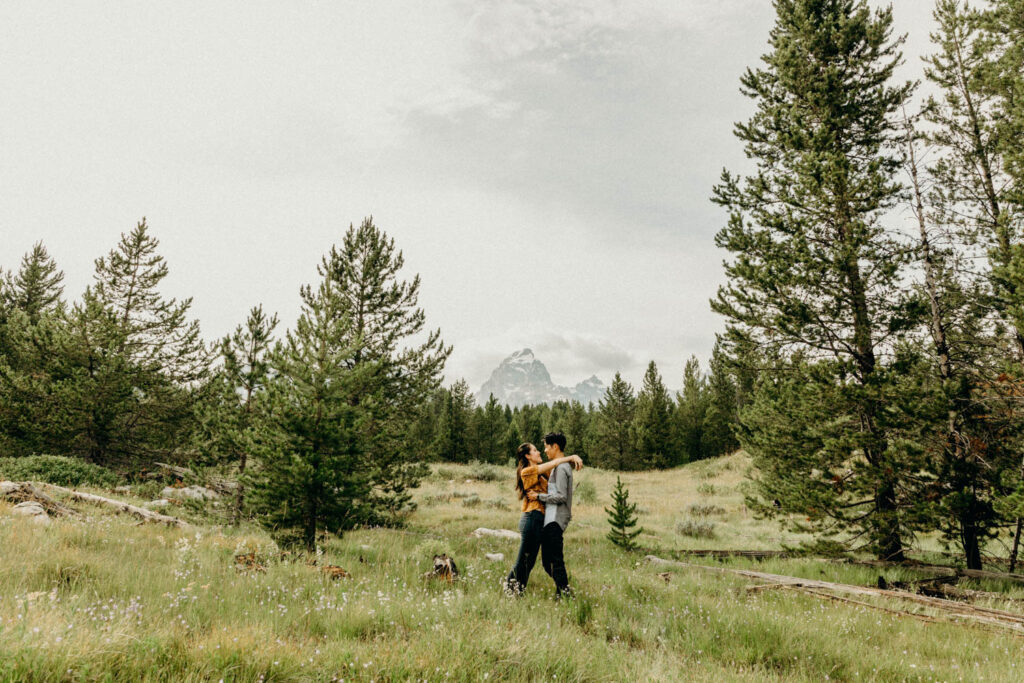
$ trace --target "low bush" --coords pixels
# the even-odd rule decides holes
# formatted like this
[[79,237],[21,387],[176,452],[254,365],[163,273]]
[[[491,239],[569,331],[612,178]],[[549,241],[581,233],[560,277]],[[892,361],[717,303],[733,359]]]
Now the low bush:
[[714,515],[724,515],[727,511],[723,508],[713,504],[694,504],[689,506],[688,511],[692,517],[706,517]]
[[49,455],[35,455],[12,458],[0,458],[0,477],[11,480],[22,481],[39,481],[57,485],[74,487],[85,485],[99,487],[112,487],[119,483],[119,476],[110,470],[75,458]]
[[584,504],[593,504],[597,503],[598,495],[595,484],[589,480],[584,480],[577,483],[574,489],[574,500]]
[[699,485],[696,490],[698,494],[705,496],[712,496],[716,494],[716,487],[712,484],[708,483],[704,483]]
[[696,538],[705,538],[710,539],[715,537],[715,522],[691,520],[687,519],[678,523],[675,530],[681,535]]
[[471,472],[470,477],[476,480],[484,482],[497,482],[511,480],[514,476],[514,472],[511,474],[494,465],[480,463],[475,461],[471,463]]

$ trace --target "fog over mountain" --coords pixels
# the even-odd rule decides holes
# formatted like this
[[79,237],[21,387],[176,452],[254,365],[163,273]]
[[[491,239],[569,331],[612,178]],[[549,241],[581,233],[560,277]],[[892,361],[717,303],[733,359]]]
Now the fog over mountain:
[[501,403],[514,407],[544,403],[551,404],[559,400],[577,400],[585,406],[592,402],[596,404],[604,395],[605,387],[599,378],[592,376],[570,388],[554,384],[547,369],[541,361],[536,359],[531,349],[525,348],[507,357],[492,372],[490,377],[482,386],[476,396],[478,404],[484,404],[492,393]]

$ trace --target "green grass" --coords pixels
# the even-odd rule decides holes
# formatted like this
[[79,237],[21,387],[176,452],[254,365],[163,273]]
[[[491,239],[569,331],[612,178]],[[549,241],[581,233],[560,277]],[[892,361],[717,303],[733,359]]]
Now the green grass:
[[[0,681],[249,681],[334,680],[781,681],[862,680],[877,681],[1022,680],[1024,639],[955,624],[930,624],[787,591],[748,592],[746,579],[685,568],[671,568],[668,583],[638,555],[626,555],[605,540],[605,513],[616,474],[587,469],[576,476],[598,492],[593,503],[578,502],[566,538],[566,559],[578,598],[559,603],[552,600],[553,584],[538,564],[524,597],[503,596],[499,586],[516,553],[516,542],[470,535],[476,527],[515,529],[519,514],[510,481],[475,479],[469,467],[439,466],[416,494],[421,505],[404,530],[364,529],[325,541],[322,563],[342,565],[354,578],[333,583],[293,554],[282,557],[271,539],[258,529],[202,526],[185,531],[135,524],[133,519],[82,506],[87,520],[57,520],[46,530],[6,514],[8,505],[0,505]],[[623,481],[642,510],[643,545],[669,552],[693,547],[769,549],[801,540],[748,514],[739,491],[747,464],[742,455],[667,472],[624,474]],[[913,569],[887,570],[801,558],[705,563],[873,586],[880,572],[890,581],[917,578]],[[694,504],[715,505],[716,538],[696,539],[678,535],[676,525]],[[423,580],[434,554],[444,552],[456,558],[463,576],[454,585]],[[265,560],[265,574],[236,571],[234,554],[252,550]],[[496,564],[483,558],[489,552],[504,552],[506,560]],[[993,583],[973,582],[969,587],[993,590]],[[1016,586],[1007,597],[1023,597]],[[482,503],[466,507],[471,495]]]

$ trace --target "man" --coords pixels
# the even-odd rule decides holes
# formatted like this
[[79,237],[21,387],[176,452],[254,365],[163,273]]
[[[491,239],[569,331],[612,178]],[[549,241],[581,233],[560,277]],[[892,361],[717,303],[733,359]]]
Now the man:
[[[542,563],[545,570],[554,580],[556,587],[556,599],[560,599],[563,595],[571,595],[563,556],[563,535],[572,516],[573,464],[564,463],[555,468],[549,479],[547,493],[531,493],[545,505],[544,523],[541,534]],[[561,433],[550,432],[543,437],[545,455],[550,460],[563,456],[567,438]]]

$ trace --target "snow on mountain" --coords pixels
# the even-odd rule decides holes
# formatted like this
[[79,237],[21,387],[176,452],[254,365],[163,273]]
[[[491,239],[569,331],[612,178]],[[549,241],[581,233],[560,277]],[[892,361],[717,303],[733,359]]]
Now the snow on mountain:
[[477,404],[484,404],[492,393],[501,403],[515,407],[529,404],[552,403],[559,400],[577,400],[586,405],[592,402],[596,404],[604,395],[605,388],[601,380],[594,376],[579,383],[572,389],[554,384],[547,369],[542,362],[536,359],[531,349],[525,348],[504,359],[482,386],[476,396]]

